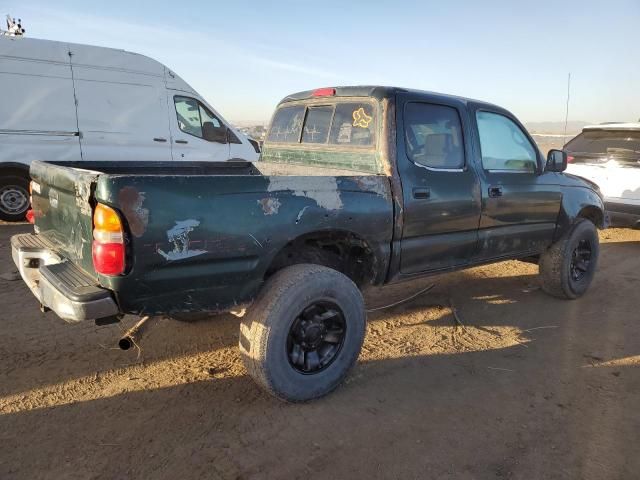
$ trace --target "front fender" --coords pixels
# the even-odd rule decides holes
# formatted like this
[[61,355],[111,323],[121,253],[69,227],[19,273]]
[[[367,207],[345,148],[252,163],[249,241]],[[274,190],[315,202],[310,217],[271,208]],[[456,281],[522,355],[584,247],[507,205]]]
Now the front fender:
[[609,223],[602,197],[595,191],[589,188],[583,187],[570,187],[562,194],[562,201],[555,233],[554,241],[563,236],[575,223],[580,218],[584,218],[593,222],[598,228],[603,229],[607,228]]

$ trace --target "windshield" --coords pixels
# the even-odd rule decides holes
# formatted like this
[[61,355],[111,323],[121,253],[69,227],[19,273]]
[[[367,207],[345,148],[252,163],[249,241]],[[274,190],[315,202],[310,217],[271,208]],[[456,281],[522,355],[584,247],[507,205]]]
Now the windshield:
[[609,157],[621,157],[640,158],[640,131],[624,131],[602,130],[596,130],[594,131],[585,131],[566,144],[565,150],[571,153],[582,153],[598,155]]

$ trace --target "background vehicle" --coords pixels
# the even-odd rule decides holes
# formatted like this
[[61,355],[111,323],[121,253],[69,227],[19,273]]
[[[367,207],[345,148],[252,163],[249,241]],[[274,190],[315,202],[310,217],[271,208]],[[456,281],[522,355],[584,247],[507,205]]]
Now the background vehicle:
[[585,178],[596,183],[600,188],[605,198],[605,207],[611,218],[612,225],[621,226],[640,227],[640,123],[611,123],[599,125],[586,126],[581,133],[564,146],[564,150],[568,152],[568,172]]
[[122,50],[34,39],[0,36],[0,90],[3,94],[0,104],[0,220],[21,220],[28,207],[28,166],[33,160],[98,161],[224,161],[231,159],[258,160],[258,145],[230,125],[192,88],[176,74],[160,63],[150,58]]
[[595,186],[563,173],[567,156],[559,150],[551,151],[546,162],[525,129],[511,113],[491,104],[438,94],[385,87],[341,87],[297,93],[284,99],[274,114],[260,162],[170,166],[132,162],[32,163],[35,233],[12,237],[13,256],[23,278],[41,303],[69,322],[95,318],[102,323],[117,321],[121,313],[145,315],[221,310],[253,302],[243,320],[239,344],[248,371],[266,390],[285,400],[302,401],[324,395],[337,386],[359,355],[366,327],[361,288],[512,258],[539,259],[543,290],[561,298],[577,298],[587,290],[595,271],[599,251],[596,227],[607,226],[602,200]]

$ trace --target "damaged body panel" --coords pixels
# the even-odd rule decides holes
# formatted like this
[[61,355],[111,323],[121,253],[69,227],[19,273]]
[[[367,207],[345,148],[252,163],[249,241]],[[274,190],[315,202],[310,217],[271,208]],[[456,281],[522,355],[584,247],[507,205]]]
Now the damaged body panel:
[[[295,94],[282,101],[272,119],[260,162],[195,163],[131,162],[34,162],[31,169],[36,232],[60,263],[70,262],[90,279],[91,287],[106,290],[121,312],[146,315],[225,310],[253,300],[266,280],[278,270],[297,263],[319,263],[344,273],[358,285],[377,285],[509,258],[531,258],[544,252],[583,217],[605,228],[606,216],[598,189],[560,171],[548,171],[535,143],[514,116],[497,106],[452,96],[384,87],[347,87]],[[92,245],[107,238],[116,243],[112,251],[121,254],[122,268],[115,274],[97,273]],[[93,216],[98,204],[116,213],[122,228],[113,234],[95,230]],[[485,130],[492,128],[493,136],[488,140]]]
[[[77,168],[36,162],[32,172],[35,181],[43,185],[43,199],[52,185],[61,192],[60,207],[36,212],[36,223],[42,236],[67,239],[60,242],[62,254],[96,277],[97,284],[113,292],[123,313],[148,314],[222,310],[248,301],[254,297],[276,255],[298,238],[338,231],[362,240],[375,256],[380,279],[384,278],[392,233],[393,211],[388,177],[382,176],[342,176],[297,175],[302,172],[294,170],[295,175],[268,176],[260,174],[253,166],[249,175],[224,175],[220,167],[212,166],[202,174],[182,175],[174,168],[172,174],[166,174],[158,167],[158,174],[127,174],[131,166],[123,165],[122,173],[112,164],[109,173],[76,174]],[[108,205],[121,213],[127,226],[126,239],[128,261],[132,266],[125,276],[95,275],[91,261],[91,218],[76,210],[76,200],[67,192],[78,179],[78,174],[89,184],[93,194],[92,202]],[[78,218],[84,228],[81,239],[74,239],[71,233]],[[75,254],[79,244],[86,250],[82,256]],[[103,166],[91,164],[96,170]]]

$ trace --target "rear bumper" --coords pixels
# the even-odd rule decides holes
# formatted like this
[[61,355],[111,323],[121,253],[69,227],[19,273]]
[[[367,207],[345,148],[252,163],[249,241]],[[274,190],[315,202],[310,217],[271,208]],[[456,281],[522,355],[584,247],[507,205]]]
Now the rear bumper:
[[605,208],[610,218],[611,222],[610,226],[615,227],[631,227],[640,228],[640,205],[623,203],[617,202],[605,201]]
[[60,318],[68,322],[76,322],[113,316],[119,314],[119,309],[109,290],[104,289],[96,285],[94,280],[72,263],[62,258],[56,254],[51,244],[41,236],[33,234],[22,234],[11,237],[12,254],[13,260],[24,281],[41,304],[55,312]]

